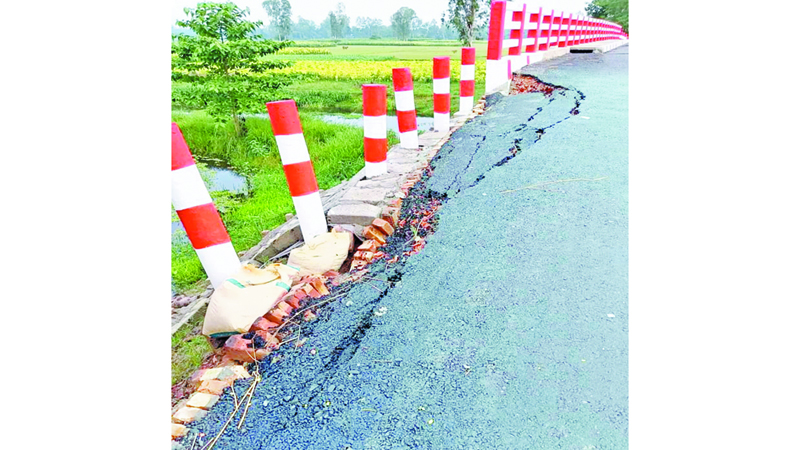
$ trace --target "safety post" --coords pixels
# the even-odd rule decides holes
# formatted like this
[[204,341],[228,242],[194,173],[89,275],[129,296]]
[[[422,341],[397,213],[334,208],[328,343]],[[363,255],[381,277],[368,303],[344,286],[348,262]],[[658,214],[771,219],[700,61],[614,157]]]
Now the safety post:
[[294,100],[273,101],[266,104],[273,132],[275,137],[287,182],[299,222],[304,242],[308,242],[316,236],[328,232],[327,226],[317,182],[304,137],[297,108]]
[[386,122],[387,118],[387,86],[380,84],[362,84],[363,104],[364,144],[365,166],[365,176],[369,178],[387,173],[387,151],[388,147]]
[[415,105],[413,91],[413,80],[410,68],[392,68],[393,87],[395,92],[395,100],[398,123],[398,128],[401,148],[410,149],[418,149],[418,137]]
[[434,131],[448,131],[450,124],[450,58],[447,56],[433,57],[433,85],[434,107],[433,120],[434,118]]
[[460,93],[459,114],[469,114],[473,107],[475,80],[475,61],[476,49],[472,47],[465,47],[461,49]]
[[172,194],[172,204],[202,265],[214,288],[216,288],[241,268],[241,263],[232,244],[228,233],[210,196],[180,129],[176,123],[172,123],[172,170],[171,174]]
[[495,1],[491,3],[490,14],[490,24],[488,38],[485,86],[486,94],[502,89],[504,85],[509,79],[507,72],[507,62],[503,60],[502,56],[503,42],[505,31],[504,27],[505,21],[506,1]]

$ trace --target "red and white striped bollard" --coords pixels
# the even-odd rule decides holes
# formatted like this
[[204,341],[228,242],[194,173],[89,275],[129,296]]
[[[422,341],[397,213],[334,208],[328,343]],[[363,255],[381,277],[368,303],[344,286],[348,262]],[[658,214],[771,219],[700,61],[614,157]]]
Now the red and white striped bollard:
[[393,87],[395,92],[395,100],[398,123],[398,127],[400,142],[400,147],[407,149],[418,149],[418,138],[416,114],[413,92],[413,81],[410,68],[392,68]]
[[308,242],[317,235],[327,233],[328,229],[317,182],[304,137],[297,108],[294,100],[285,100],[281,101],[269,102],[266,105],[290,192],[299,222],[304,241]]
[[433,85],[434,107],[433,120],[434,118],[434,131],[448,131],[450,124],[450,58],[447,56],[433,57]]
[[473,107],[475,80],[475,48],[471,47],[462,48],[461,57],[460,90],[459,114],[469,114]]
[[236,273],[242,266],[225,227],[214,205],[184,138],[177,124],[172,122],[172,203],[192,245],[202,265],[214,288],[218,287],[228,278]]
[[364,149],[365,161],[365,176],[369,178],[387,173],[387,151],[388,147],[386,122],[387,118],[387,86],[380,84],[362,84],[363,100]]

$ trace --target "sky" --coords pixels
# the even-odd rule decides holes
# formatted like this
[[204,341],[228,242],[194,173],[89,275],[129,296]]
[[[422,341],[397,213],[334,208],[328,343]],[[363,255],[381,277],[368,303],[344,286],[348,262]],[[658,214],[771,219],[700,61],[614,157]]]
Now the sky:
[[[334,10],[339,2],[345,4],[345,12],[350,18],[351,25],[355,24],[355,19],[361,16],[381,19],[385,25],[389,25],[391,15],[403,6],[413,9],[423,22],[428,22],[433,19],[439,20],[447,6],[449,0],[407,0],[397,1],[363,0],[290,0],[292,7],[292,19],[296,22],[299,16],[313,21],[318,25],[327,16],[328,12]],[[539,5],[568,13],[583,13],[585,6],[590,0],[550,0]],[[232,0],[241,8],[249,7],[250,11],[249,20],[261,20],[266,24],[269,20],[261,4],[264,0]],[[172,22],[186,18],[183,11],[185,7],[195,8],[199,1],[193,0],[172,0]]]

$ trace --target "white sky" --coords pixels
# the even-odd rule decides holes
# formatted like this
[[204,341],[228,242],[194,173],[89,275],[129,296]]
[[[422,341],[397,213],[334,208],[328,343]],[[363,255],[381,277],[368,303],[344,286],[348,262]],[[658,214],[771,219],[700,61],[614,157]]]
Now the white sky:
[[[293,20],[297,21],[298,16],[314,21],[318,25],[327,16],[328,12],[334,10],[339,2],[344,3],[346,14],[351,18],[350,22],[351,26],[355,24],[355,19],[360,16],[381,19],[385,25],[389,25],[391,15],[403,6],[413,9],[423,22],[428,22],[434,18],[438,21],[448,4],[448,0],[402,0],[398,1],[372,0],[289,0],[292,6]],[[585,6],[590,0],[550,0],[542,3],[532,2],[526,2],[530,5],[535,5],[570,13],[583,13]],[[266,24],[268,19],[262,5],[263,0],[231,0],[241,8],[249,7],[250,11],[249,20],[261,20]],[[186,7],[195,8],[199,1],[185,0],[172,0],[172,24],[186,17],[182,9]]]

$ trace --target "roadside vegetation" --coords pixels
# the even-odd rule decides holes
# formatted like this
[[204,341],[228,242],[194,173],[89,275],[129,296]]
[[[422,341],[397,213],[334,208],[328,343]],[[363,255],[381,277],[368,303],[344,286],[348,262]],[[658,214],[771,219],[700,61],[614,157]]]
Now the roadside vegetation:
[[[329,189],[350,178],[363,167],[363,129],[326,122],[323,115],[334,114],[352,117],[362,116],[362,84],[380,83],[388,85],[387,112],[393,116],[395,106],[391,75],[394,67],[410,67],[413,75],[415,100],[418,117],[433,117],[432,57],[451,56],[451,112],[459,110],[460,49],[464,44],[455,38],[460,35],[435,20],[421,25],[411,10],[401,8],[389,28],[376,19],[358,17],[352,27],[341,3],[319,27],[306,19],[292,23],[289,0],[268,0],[263,3],[270,17],[270,24],[246,20],[250,12],[231,3],[197,3],[197,8],[185,8],[187,18],[173,26],[172,65],[172,121],[178,124],[204,178],[211,176],[205,165],[230,168],[247,179],[247,193],[210,192],[237,252],[245,251],[261,241],[262,231],[277,228],[294,209],[264,103],[291,98],[297,103],[304,134],[320,189]],[[208,340],[200,333],[205,308],[201,309],[191,320],[172,335],[172,384],[185,379],[213,352]],[[183,230],[177,230],[172,237],[172,286],[175,293],[190,295],[202,293],[208,281],[200,263]],[[476,98],[484,91],[486,40],[472,43],[477,50]],[[395,134],[389,133],[389,146],[399,142]],[[312,39],[297,39],[300,30]],[[173,209],[173,221],[179,220]]]

